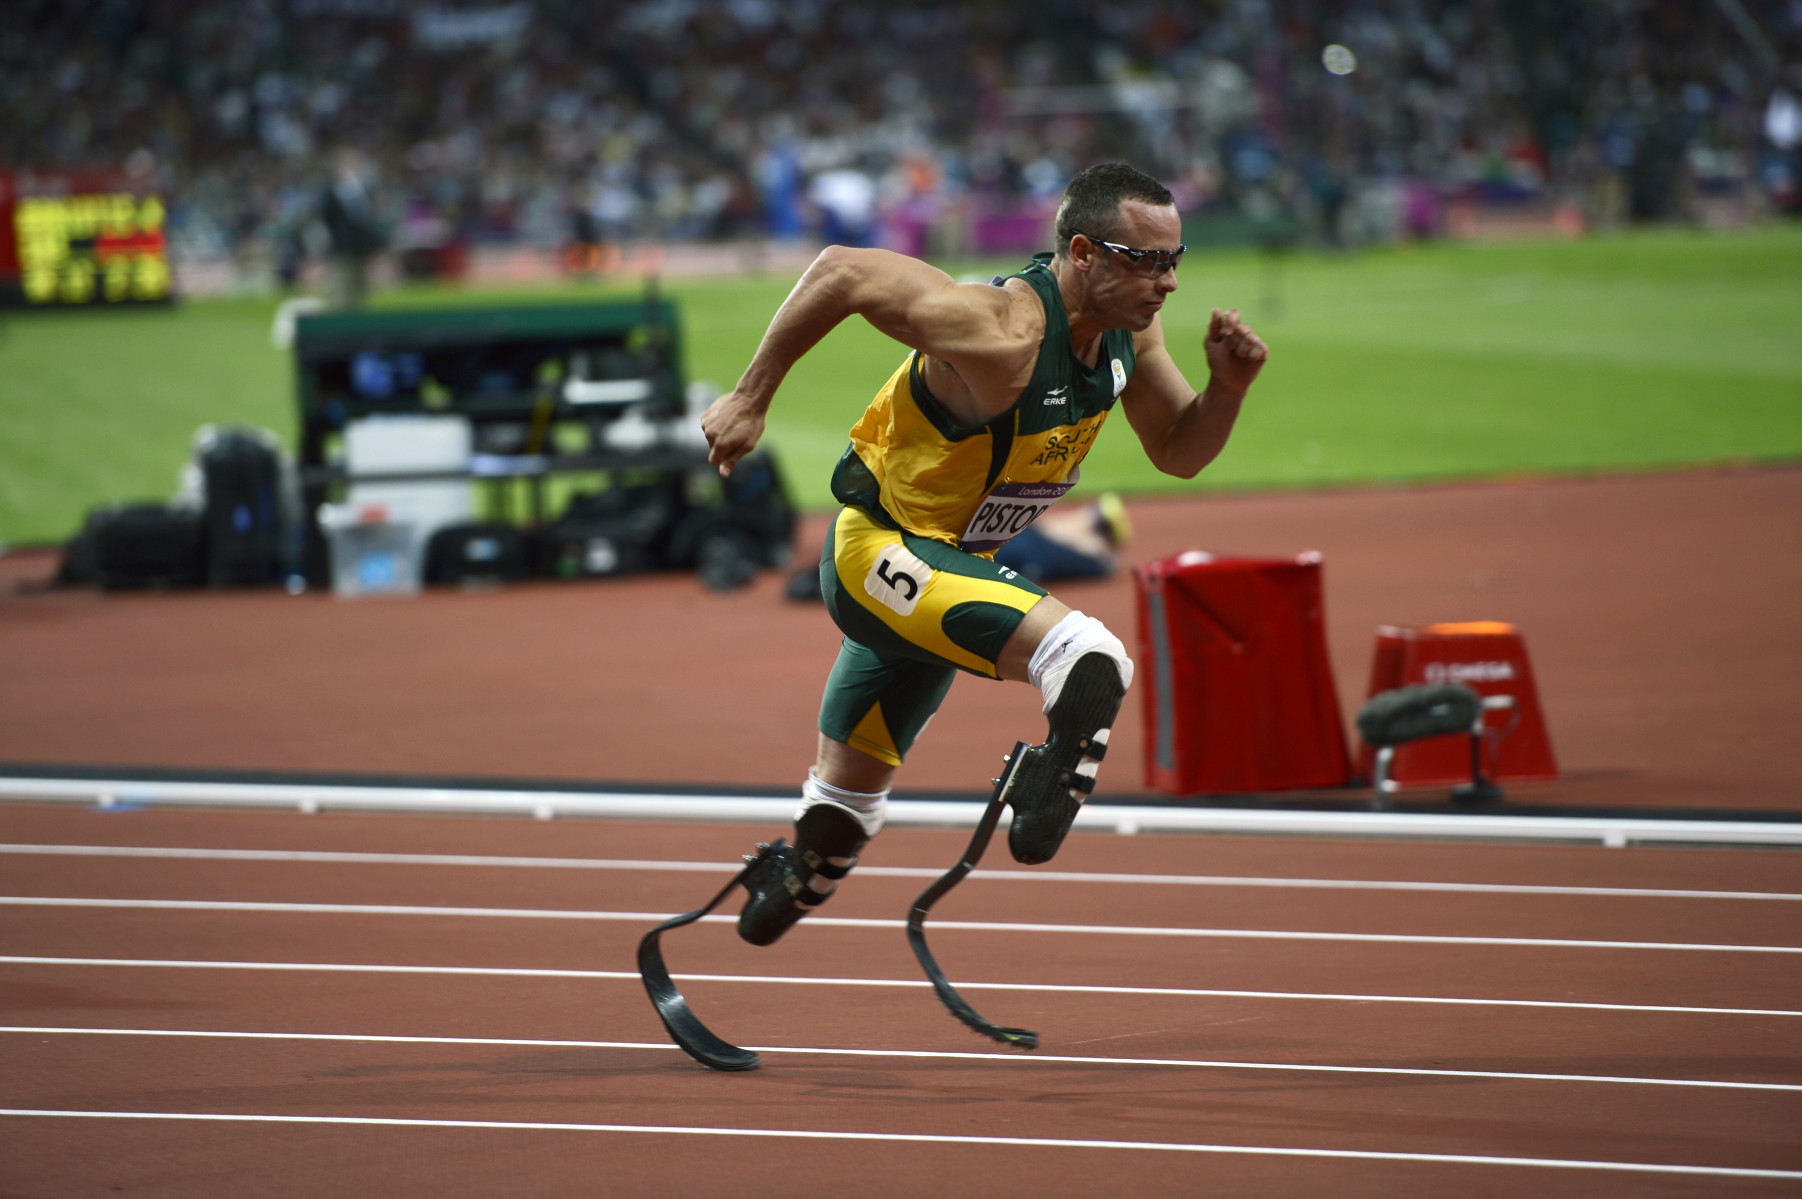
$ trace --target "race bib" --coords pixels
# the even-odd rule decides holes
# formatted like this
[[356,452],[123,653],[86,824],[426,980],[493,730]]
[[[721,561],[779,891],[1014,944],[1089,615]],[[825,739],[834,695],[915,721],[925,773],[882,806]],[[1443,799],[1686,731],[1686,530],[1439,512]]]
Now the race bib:
[[959,547],[967,552],[984,553],[998,549],[1026,528],[1067,493],[1077,480],[1075,471],[1066,481],[1043,483],[1010,483],[997,486],[984,499],[960,539]]
[[933,572],[926,563],[901,545],[892,545],[884,548],[864,580],[864,591],[872,598],[904,617],[912,614],[927,583],[931,580]]

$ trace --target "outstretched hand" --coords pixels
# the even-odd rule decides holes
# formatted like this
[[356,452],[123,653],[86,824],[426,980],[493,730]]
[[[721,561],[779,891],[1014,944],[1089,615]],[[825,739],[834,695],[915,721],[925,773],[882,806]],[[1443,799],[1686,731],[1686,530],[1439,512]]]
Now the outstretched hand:
[[1238,309],[1223,310],[1215,308],[1212,314],[1204,346],[1211,373],[1215,381],[1240,393],[1245,392],[1257,377],[1269,355],[1268,347],[1242,319]]
[[709,463],[718,469],[721,477],[728,477],[734,466],[756,446],[765,428],[764,406],[756,403],[735,390],[718,397],[701,417],[701,425],[709,445]]

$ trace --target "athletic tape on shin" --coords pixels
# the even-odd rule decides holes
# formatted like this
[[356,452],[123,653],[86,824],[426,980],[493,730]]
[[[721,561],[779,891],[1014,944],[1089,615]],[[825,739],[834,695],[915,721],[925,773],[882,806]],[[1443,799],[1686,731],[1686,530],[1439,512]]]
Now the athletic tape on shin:
[[802,802],[794,817],[797,821],[814,805],[824,802],[835,804],[850,811],[862,826],[867,838],[874,838],[884,825],[890,788],[876,793],[859,793],[824,783],[810,767],[809,775],[802,787]]
[[1114,659],[1119,668],[1123,687],[1130,688],[1135,669],[1122,642],[1098,620],[1073,610],[1047,633],[1029,662],[1029,681],[1040,689],[1044,697],[1043,711],[1049,712],[1061,693],[1064,681],[1077,659],[1090,652],[1101,652]]

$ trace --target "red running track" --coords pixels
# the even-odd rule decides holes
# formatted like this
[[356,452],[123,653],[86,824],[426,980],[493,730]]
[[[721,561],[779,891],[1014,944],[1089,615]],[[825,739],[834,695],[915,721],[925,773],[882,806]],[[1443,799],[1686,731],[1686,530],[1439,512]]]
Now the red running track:
[[926,988],[899,926],[910,901],[963,848],[966,830],[889,829],[833,903],[768,951],[742,945],[724,920],[676,932],[664,944],[696,1010],[720,1033],[763,1052],[764,1069],[740,1076],[707,1072],[669,1045],[633,971],[633,946],[654,919],[702,903],[764,828],[261,812],[110,811],[14,803],[0,810],[0,1128],[0,1193],[11,1195],[1069,1195],[1769,1195],[1802,1193],[1802,888],[1794,853],[1077,834],[1050,869],[1020,871],[1000,851],[936,909],[928,931],[942,964],[983,1013],[1042,1032],[1039,1054],[1006,1052],[957,1025]]

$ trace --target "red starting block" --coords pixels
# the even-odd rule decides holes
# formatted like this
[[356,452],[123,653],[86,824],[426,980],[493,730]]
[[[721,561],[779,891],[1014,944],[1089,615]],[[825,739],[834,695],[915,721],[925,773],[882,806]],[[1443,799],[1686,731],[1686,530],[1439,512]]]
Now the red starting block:
[[[1482,774],[1491,780],[1550,780],[1559,777],[1523,637],[1513,624],[1487,621],[1379,628],[1368,696],[1416,684],[1467,684],[1483,698]],[[1396,747],[1387,778],[1396,785],[1440,786],[1468,783],[1472,780],[1472,749],[1468,735],[1433,736]],[[1377,751],[1360,742],[1359,773],[1369,777]]]
[[1344,786],[1350,779],[1350,756],[1325,640],[1320,556],[1311,552],[1292,559],[1227,557],[1192,551],[1137,566],[1138,638],[1135,688],[1144,698],[1146,786],[1181,795]]

